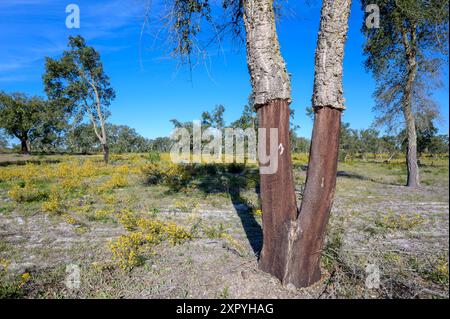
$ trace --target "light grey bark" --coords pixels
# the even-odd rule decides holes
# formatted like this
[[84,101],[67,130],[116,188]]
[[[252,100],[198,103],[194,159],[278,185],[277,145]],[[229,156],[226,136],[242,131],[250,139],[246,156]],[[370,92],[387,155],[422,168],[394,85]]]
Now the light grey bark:
[[315,56],[315,68],[314,89],[312,101],[314,108],[329,107],[342,110],[345,109],[344,104],[342,79],[343,73],[343,67],[344,47],[348,29],[348,19],[350,10],[351,0],[324,0],[322,6],[320,28],[318,36],[317,46]]
[[407,149],[406,156],[408,176],[407,177],[407,186],[412,187],[420,187],[419,178],[419,169],[417,161],[417,140],[415,118],[412,108],[412,91],[417,72],[416,49],[416,26],[414,23],[409,30],[402,28],[402,34],[403,44],[405,48],[407,61],[407,69],[406,80],[404,84],[404,91],[402,103],[403,111],[405,119],[407,135]]
[[273,4],[273,0],[244,0],[244,18],[246,33],[247,61],[253,90],[255,109],[277,99],[282,99],[291,102],[291,91],[289,75],[286,70],[286,66],[280,52],[280,47],[276,30],[275,17]]

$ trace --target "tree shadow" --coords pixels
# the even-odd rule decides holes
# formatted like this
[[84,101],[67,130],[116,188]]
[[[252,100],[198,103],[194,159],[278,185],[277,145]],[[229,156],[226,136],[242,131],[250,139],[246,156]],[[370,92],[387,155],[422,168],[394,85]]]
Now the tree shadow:
[[262,248],[263,238],[262,230],[261,226],[258,222],[255,217],[250,211],[250,209],[247,205],[242,199],[239,189],[230,190],[231,200],[236,212],[240,219],[247,238],[252,249],[256,257],[260,258],[259,257]]
[[342,177],[352,179],[360,180],[364,181],[368,181],[379,184],[385,185],[398,186],[402,186],[402,184],[389,182],[382,181],[366,176],[351,172],[345,171],[338,171],[337,173],[337,177]]
[[242,190],[254,188],[259,195],[259,175],[258,170],[253,170],[246,167],[242,164],[230,163],[232,164],[192,164],[183,166],[183,178],[182,182],[176,185],[168,185],[172,191],[178,191],[183,188],[194,187],[206,194],[212,194],[229,193],[231,202],[241,222],[247,238],[255,256],[259,256],[262,246],[262,229],[252,212],[251,206],[246,199],[242,197]]

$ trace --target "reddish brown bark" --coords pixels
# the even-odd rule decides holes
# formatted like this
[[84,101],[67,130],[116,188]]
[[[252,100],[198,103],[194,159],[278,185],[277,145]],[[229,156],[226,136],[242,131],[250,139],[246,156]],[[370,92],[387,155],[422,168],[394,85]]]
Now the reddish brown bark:
[[[278,153],[278,168],[275,174],[260,174],[260,195],[263,214],[263,247],[259,262],[259,267],[264,271],[272,274],[281,280],[284,276],[287,254],[286,245],[288,232],[292,221],[296,219],[297,215],[297,208],[295,194],[289,136],[289,124],[290,114],[288,101],[278,99],[258,109],[259,127],[266,128],[268,133],[270,128],[278,128],[278,143],[283,146],[283,151],[280,156],[281,150]],[[269,140],[269,134],[266,134],[266,148],[268,153],[270,141]]]
[[325,231],[333,201],[336,182],[338,152],[339,146],[339,135],[341,119],[341,110],[328,107],[323,107],[316,111],[315,116],[307,177],[298,220],[291,230],[288,246],[289,253],[283,283],[293,283],[296,287],[310,286],[321,278],[320,264],[320,258],[326,232]]

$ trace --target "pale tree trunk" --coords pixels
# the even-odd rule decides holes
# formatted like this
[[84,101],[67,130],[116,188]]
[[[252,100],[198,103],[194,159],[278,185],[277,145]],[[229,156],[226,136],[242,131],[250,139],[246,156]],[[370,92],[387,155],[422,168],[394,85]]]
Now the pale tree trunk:
[[[290,151],[279,156],[280,164],[277,173],[270,175],[261,175],[261,196],[263,215],[263,230],[264,242],[259,264],[261,269],[274,275],[285,284],[292,284],[298,287],[308,286],[320,279],[320,257],[324,239],[326,226],[333,199],[335,189],[341,113],[344,108],[342,92],[342,67],[345,40],[346,40],[351,0],[324,0],[322,9],[321,22],[315,64],[315,80],[313,102],[315,117],[306,184],[300,211],[296,208]],[[289,150],[289,108],[290,96],[289,81],[280,52],[275,27],[272,1],[244,1],[247,35],[247,51],[249,67],[261,127],[279,127],[280,142]]]
[[[100,98],[98,90],[96,84],[93,80],[89,81],[81,69],[80,72],[87,83],[93,88],[95,100],[94,106],[95,106],[93,113],[90,106],[86,100],[86,99],[83,100],[88,114],[94,129],[95,134],[99,140],[101,144],[103,153],[103,157],[105,164],[109,164],[109,148],[107,143],[107,139],[105,119],[102,112]],[[101,131],[99,132],[96,118],[94,115],[94,113],[97,115]]]
[[[99,132],[97,124],[97,122],[91,109],[86,100],[84,100],[85,106],[91,122],[93,126],[95,135],[96,135],[99,140],[102,147],[103,157],[105,164],[109,164],[109,148],[107,143],[107,139],[105,123],[103,116],[102,116],[97,93],[96,94],[97,98],[96,111],[98,115],[101,128],[101,132]],[[97,92],[96,89],[95,92]]]
[[406,186],[415,188],[420,186],[419,179],[419,171],[417,159],[417,142],[415,118],[412,108],[412,95],[413,85],[417,72],[417,66],[415,50],[416,40],[416,27],[413,25],[410,31],[411,38],[409,40],[407,30],[402,30],[403,42],[406,51],[407,63],[407,75],[405,83],[403,100],[402,103],[406,127],[407,137],[406,164],[407,162],[407,184]]

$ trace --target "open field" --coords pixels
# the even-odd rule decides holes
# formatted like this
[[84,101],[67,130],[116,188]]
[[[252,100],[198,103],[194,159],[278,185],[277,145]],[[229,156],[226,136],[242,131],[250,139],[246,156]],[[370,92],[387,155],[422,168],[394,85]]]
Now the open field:
[[[0,297],[43,298],[354,298],[448,298],[449,280],[449,194],[448,159],[422,159],[421,171],[423,188],[415,190],[405,188],[406,170],[403,162],[381,163],[354,161],[339,164],[336,194],[322,260],[323,279],[307,290],[283,286],[275,279],[257,269],[257,257],[261,244],[261,212],[258,205],[258,176],[256,167],[237,165],[175,166],[164,153],[160,159],[145,154],[111,155],[111,164],[105,167],[100,156],[32,156],[0,155]],[[294,154],[296,188],[300,202],[305,179],[307,155]],[[81,282],[79,288],[70,289],[65,285],[67,264],[80,266]],[[374,267],[379,268],[380,284],[378,288],[368,289],[365,281],[372,278]]]

